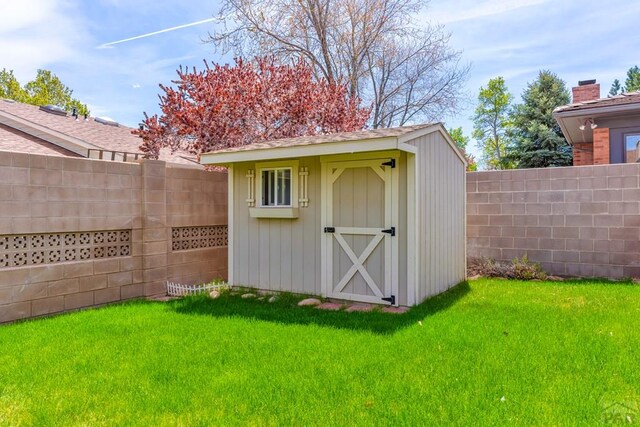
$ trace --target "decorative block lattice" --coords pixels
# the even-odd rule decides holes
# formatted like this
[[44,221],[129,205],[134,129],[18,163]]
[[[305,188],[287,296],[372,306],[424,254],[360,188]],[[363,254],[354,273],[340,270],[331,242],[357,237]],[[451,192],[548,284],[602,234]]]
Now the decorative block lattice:
[[227,246],[228,238],[228,227],[225,225],[220,225],[216,226],[186,227],[180,227],[172,228],[172,250],[177,251],[204,248],[222,247]]
[[39,234],[9,235],[0,235],[0,268],[5,268],[66,262],[115,257],[129,256],[131,252],[131,230],[115,230],[109,231]]

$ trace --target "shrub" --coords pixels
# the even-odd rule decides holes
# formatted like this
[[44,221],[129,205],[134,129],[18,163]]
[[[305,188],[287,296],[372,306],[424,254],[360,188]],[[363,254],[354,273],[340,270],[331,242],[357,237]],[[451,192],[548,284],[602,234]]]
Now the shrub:
[[491,277],[524,280],[530,280],[537,279],[541,280],[546,279],[546,275],[539,264],[529,261],[526,254],[521,258],[516,258],[511,262],[507,262],[497,261],[486,257],[474,258],[469,258],[467,271],[469,276],[474,276]]
[[530,280],[537,279],[542,280],[546,279],[546,274],[538,263],[535,263],[528,260],[527,253],[520,258],[520,259],[516,257],[512,262],[513,274],[513,278],[521,280]]

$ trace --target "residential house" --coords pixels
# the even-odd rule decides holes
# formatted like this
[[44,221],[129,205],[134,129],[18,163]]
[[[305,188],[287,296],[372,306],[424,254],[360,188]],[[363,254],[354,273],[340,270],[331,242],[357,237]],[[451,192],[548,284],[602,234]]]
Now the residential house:
[[[131,133],[133,129],[106,117],[86,117],[71,113],[54,106],[44,106],[40,107],[4,99],[0,99],[0,150],[26,153],[120,161],[134,161],[142,157],[143,153],[139,149],[142,140]],[[195,156],[185,152],[171,153],[167,148],[161,151],[160,159],[170,163],[197,168],[201,168]]]
[[626,163],[635,163],[639,161],[638,145],[640,144],[640,91],[602,98],[600,94],[600,86],[595,80],[579,81],[578,86],[573,88],[573,104],[559,107],[554,111],[554,115],[560,126],[565,137],[573,147],[573,166]]

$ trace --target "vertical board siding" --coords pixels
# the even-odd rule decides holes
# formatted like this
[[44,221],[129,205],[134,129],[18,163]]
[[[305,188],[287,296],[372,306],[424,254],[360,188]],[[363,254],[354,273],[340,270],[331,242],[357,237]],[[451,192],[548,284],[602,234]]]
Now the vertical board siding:
[[[234,261],[235,285],[277,291],[289,291],[298,293],[321,294],[320,273],[320,178],[321,172],[319,158],[301,158],[300,167],[309,167],[308,186],[309,207],[299,208],[299,217],[295,219],[283,219],[251,218],[246,200],[247,192],[246,172],[250,169],[255,169],[255,163],[239,163],[234,166]],[[292,194],[296,199],[299,194]]]
[[418,216],[420,235],[418,240],[420,260],[418,260],[420,267],[418,289],[418,302],[444,291],[465,279],[465,190],[464,183],[465,169],[463,163],[439,132],[434,133],[417,138],[408,143],[418,148],[416,159],[416,172],[420,190]]

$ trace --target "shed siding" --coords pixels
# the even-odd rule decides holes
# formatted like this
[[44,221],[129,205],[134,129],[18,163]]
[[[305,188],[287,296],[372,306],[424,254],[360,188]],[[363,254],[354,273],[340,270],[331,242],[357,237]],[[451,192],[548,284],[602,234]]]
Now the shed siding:
[[320,163],[318,157],[300,158],[299,167],[309,167],[308,186],[309,207],[299,207],[299,217],[295,219],[282,219],[250,218],[247,202],[247,171],[255,168],[255,163],[238,163],[234,165],[234,192],[233,259],[234,285],[254,287],[267,290],[314,294],[321,294],[320,271]]
[[419,194],[418,207],[419,237],[418,241],[419,251],[419,265],[418,302],[442,292],[464,280],[466,276],[465,237],[465,169],[464,164],[440,133],[435,132],[407,142],[419,149],[416,158],[416,176]]

